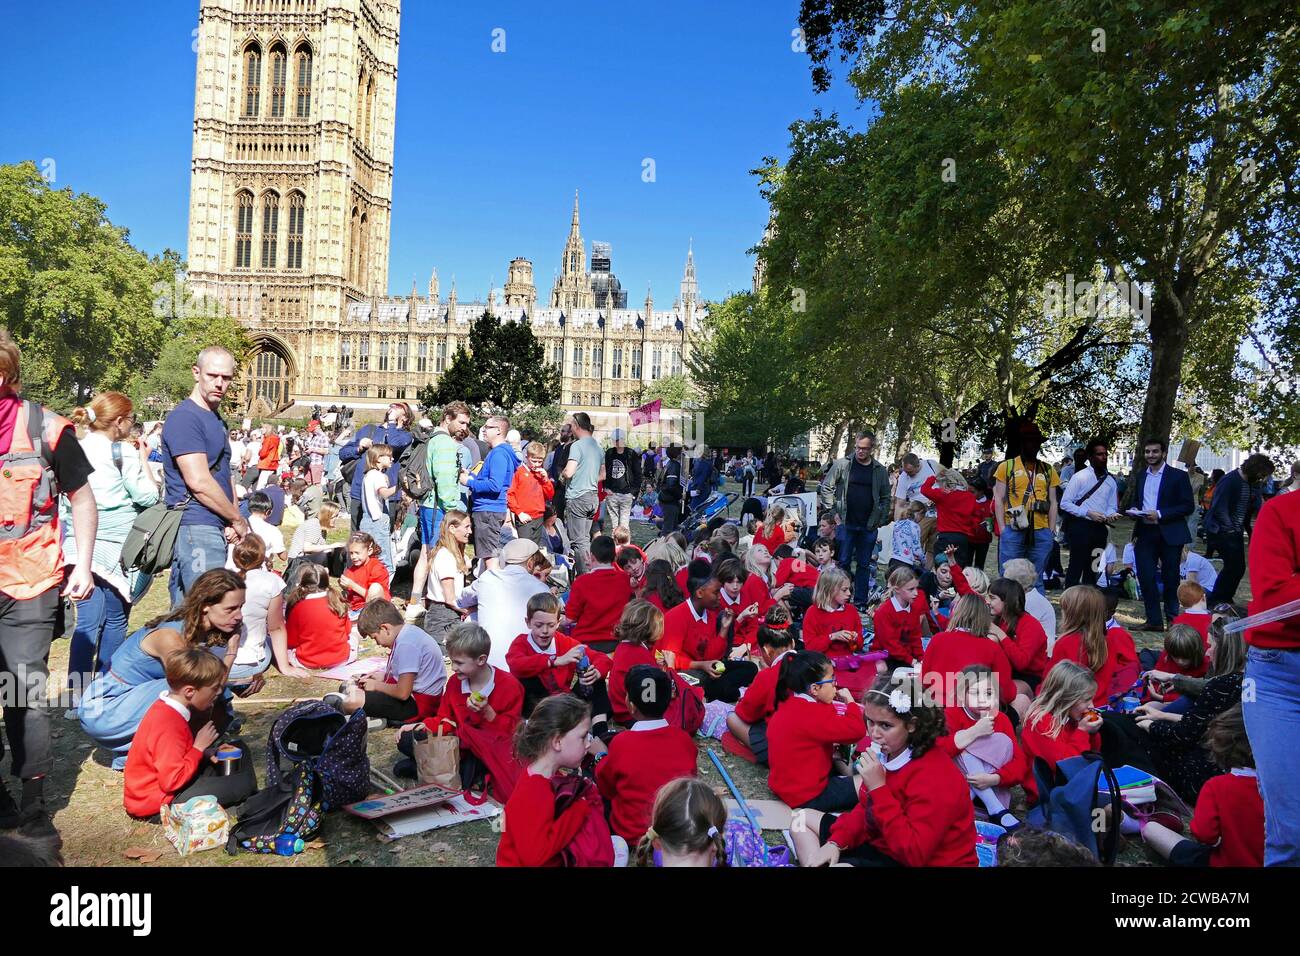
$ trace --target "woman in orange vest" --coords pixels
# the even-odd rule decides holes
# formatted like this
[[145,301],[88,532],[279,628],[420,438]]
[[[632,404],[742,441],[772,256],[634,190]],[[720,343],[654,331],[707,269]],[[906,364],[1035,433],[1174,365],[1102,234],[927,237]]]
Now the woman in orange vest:
[[[71,600],[85,599],[93,589],[90,548],[82,550],[65,581],[57,500],[60,494],[68,496],[76,538],[93,542],[97,532],[96,504],[88,480],[93,470],[76,438],[70,421],[19,397],[21,352],[7,334],[0,330],[0,681],[9,686],[44,688],[48,678],[47,657],[61,614],[60,587]],[[0,783],[0,830],[22,825],[26,833],[38,836],[56,834],[44,804],[44,779],[52,767],[47,707],[26,707],[23,701],[6,701],[3,709],[6,735],[13,754],[11,772],[22,781],[19,807]],[[5,744],[0,740],[0,760]]]

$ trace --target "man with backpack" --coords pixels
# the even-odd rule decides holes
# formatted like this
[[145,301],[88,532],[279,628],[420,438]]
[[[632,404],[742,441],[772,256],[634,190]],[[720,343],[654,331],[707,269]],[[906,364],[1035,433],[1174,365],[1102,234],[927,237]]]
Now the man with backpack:
[[[3,707],[5,730],[12,756],[11,773],[21,781],[20,807],[0,783],[0,830],[22,827],[29,836],[47,836],[55,833],[44,804],[44,778],[52,769],[46,688],[51,644],[62,623],[61,583],[63,595],[74,601],[88,597],[93,589],[91,546],[81,547],[70,573],[64,572],[57,495],[66,495],[70,501],[74,536],[80,542],[94,542],[99,518],[88,478],[93,471],[69,421],[19,396],[21,352],[5,332],[0,333],[0,487],[10,513],[0,534],[0,685],[9,688]],[[34,482],[30,475],[32,469],[40,473]]]
[[413,447],[412,456],[405,467],[409,468],[419,461],[419,454],[423,449],[425,469],[431,486],[419,502],[418,523],[421,545],[420,556],[413,572],[411,599],[405,612],[407,621],[419,621],[424,613],[424,595],[430,563],[437,546],[442,518],[449,511],[460,507],[458,449],[469,432],[471,415],[467,404],[454,400],[444,408],[439,425],[435,428],[422,449]]
[[370,424],[358,428],[352,440],[339,451],[344,479],[349,481],[350,493],[349,512],[352,530],[359,529],[362,513],[364,468],[361,463],[367,449],[374,444],[386,444],[393,450],[393,462],[387,473],[388,485],[399,488],[390,502],[390,506],[401,498],[399,482],[400,459],[404,450],[412,443],[413,437],[408,428],[411,416],[409,406],[404,402],[395,402],[389,406],[386,419],[382,424]]

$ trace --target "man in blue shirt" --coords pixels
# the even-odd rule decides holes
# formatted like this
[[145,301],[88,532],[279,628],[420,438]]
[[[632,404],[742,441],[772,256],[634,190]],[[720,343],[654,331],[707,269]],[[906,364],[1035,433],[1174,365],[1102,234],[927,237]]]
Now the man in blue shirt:
[[[372,444],[387,444],[393,451],[393,462],[388,471],[388,484],[399,488],[390,500],[390,507],[401,498],[400,485],[398,481],[400,455],[413,442],[413,437],[407,426],[411,418],[409,406],[404,402],[395,402],[389,406],[385,422],[381,424],[371,424],[363,426],[356,431],[352,440],[339,451],[340,461],[344,464],[361,458]],[[350,489],[350,507],[351,529],[359,529],[361,520],[364,472],[364,463],[359,461],[353,474]]]
[[227,426],[217,412],[234,377],[235,359],[226,349],[213,345],[200,352],[192,369],[195,385],[190,395],[167,416],[162,432],[161,449],[164,469],[165,501],[169,508],[185,505],[176,540],[169,585],[173,606],[179,605],[195,580],[207,570],[224,567],[228,543],[241,539],[250,529],[238,511],[232,476]]

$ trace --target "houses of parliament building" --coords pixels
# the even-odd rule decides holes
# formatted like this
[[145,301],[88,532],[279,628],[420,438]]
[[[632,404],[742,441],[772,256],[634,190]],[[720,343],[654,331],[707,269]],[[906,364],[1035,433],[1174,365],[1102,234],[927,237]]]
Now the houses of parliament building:
[[188,252],[189,281],[194,294],[217,302],[246,327],[255,349],[245,364],[248,402],[260,414],[282,414],[295,405],[344,403],[363,409],[414,397],[445,370],[459,345],[467,345],[471,323],[487,310],[504,321],[529,321],[549,360],[561,369],[563,404],[591,408],[627,406],[639,387],[683,370],[703,315],[690,250],[673,308],[657,310],[648,290],[641,306],[628,309],[627,294],[611,268],[610,245],[594,241],[588,263],[576,192],[560,274],[540,302],[529,258],[511,259],[504,288],[490,291],[486,301],[460,301],[453,281],[443,298],[435,269],[425,296],[393,297],[386,295],[391,215],[400,0],[202,0],[199,26]]

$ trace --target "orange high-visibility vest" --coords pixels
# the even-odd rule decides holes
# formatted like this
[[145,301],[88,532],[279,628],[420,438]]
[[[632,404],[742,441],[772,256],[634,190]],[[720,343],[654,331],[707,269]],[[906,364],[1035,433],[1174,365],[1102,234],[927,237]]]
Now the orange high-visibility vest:
[[50,462],[59,440],[70,421],[24,399],[16,416],[9,453],[0,456],[0,591],[18,600],[32,599],[63,581],[63,564],[57,505],[58,491]]

